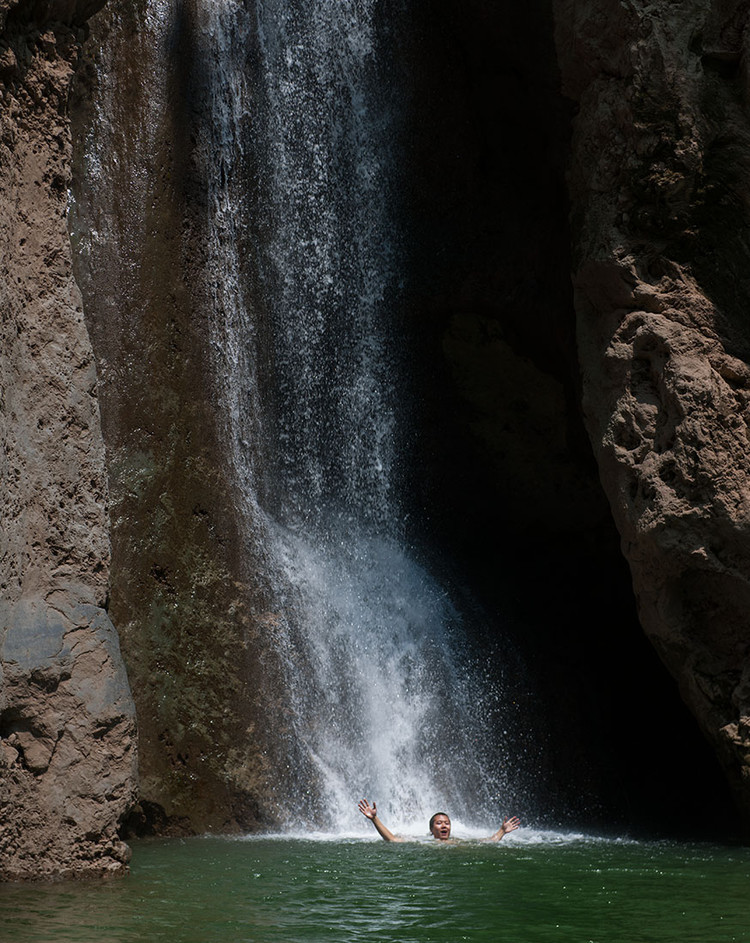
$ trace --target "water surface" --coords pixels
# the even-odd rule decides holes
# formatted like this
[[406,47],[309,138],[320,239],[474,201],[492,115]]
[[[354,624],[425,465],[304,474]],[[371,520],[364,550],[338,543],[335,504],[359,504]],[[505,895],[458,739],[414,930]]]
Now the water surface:
[[102,883],[34,886],[0,885],[0,938],[9,943],[152,943],[295,943],[299,941],[408,943],[482,941],[517,943],[750,943],[750,849],[708,845],[614,841],[528,832],[524,836],[489,845],[472,841],[446,846],[424,841],[394,845],[358,838],[331,840],[268,838],[239,840],[211,838],[135,842],[131,876]]

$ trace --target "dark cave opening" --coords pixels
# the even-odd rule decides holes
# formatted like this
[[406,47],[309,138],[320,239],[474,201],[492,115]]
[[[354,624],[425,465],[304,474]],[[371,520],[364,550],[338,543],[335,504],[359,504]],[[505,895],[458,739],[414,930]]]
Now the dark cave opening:
[[[546,0],[502,10],[477,0],[465,5],[443,0],[423,19],[416,18],[403,54],[416,70],[409,154],[407,211],[414,224],[412,268],[415,323],[411,347],[422,352],[413,393],[422,417],[415,447],[413,491],[428,523],[429,540],[442,548],[500,632],[518,652],[534,694],[521,701],[525,717],[512,748],[531,758],[540,817],[586,829],[624,830],[634,835],[710,839],[738,834],[738,819],[720,766],[640,626],[629,572],[603,491],[581,414],[570,257],[569,211],[565,179],[574,106],[560,92],[555,55],[551,4]],[[484,639],[488,653],[499,646],[496,637]]]

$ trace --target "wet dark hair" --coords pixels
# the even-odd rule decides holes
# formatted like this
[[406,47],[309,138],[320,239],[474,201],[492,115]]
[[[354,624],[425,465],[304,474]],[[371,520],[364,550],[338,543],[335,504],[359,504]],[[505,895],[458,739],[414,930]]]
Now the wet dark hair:
[[449,819],[450,823],[450,817],[444,812],[435,812],[429,822],[429,830],[431,834],[433,826],[435,819],[439,816],[444,816]]

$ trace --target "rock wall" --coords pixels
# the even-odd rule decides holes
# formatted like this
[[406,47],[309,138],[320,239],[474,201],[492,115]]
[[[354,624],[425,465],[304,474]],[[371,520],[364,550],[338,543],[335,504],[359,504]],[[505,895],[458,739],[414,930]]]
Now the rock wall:
[[[480,584],[479,595],[499,612],[514,609],[533,657],[534,692],[518,690],[519,712],[535,729],[517,745],[556,784],[549,808],[570,809],[575,797],[627,793],[621,803],[638,812],[652,803],[651,777],[669,776],[675,804],[705,760],[669,705],[675,698],[634,638],[639,635],[579,414],[580,406],[632,576],[641,622],[722,763],[740,808],[750,820],[750,689],[748,674],[747,408],[750,401],[750,332],[745,315],[750,240],[746,162],[750,161],[744,4],[693,0],[676,15],[669,3],[545,0],[504,10],[480,0],[440,0],[403,35],[397,66],[415,77],[403,204],[415,222],[409,251],[412,345],[421,423],[412,460],[415,506],[432,507],[431,533]],[[0,565],[0,878],[121,871],[128,857],[116,828],[136,797],[135,714],[110,615],[118,629],[140,716],[140,805],[130,827],[168,831],[248,828],[275,819],[270,780],[284,774],[283,713],[274,701],[273,620],[263,582],[262,540],[244,541],[247,522],[229,457],[222,355],[214,341],[222,317],[207,245],[211,203],[205,133],[210,111],[194,2],[179,3],[163,34],[141,1],[97,14],[86,61],[78,63],[85,22],[100,2],[0,0],[0,266],[0,487],[3,505]],[[543,741],[537,691],[558,707]],[[72,256],[65,223],[69,189],[73,191]],[[597,813],[584,801],[580,820],[590,823]],[[622,782],[638,766],[642,779],[635,787]],[[568,164],[569,224],[562,169]]]
[[222,338],[233,312],[221,309],[219,283],[228,278],[213,258],[209,222],[217,210],[206,174],[240,174],[215,165],[209,138],[222,132],[213,118],[195,2],[156,5],[139,0],[126,6],[111,4],[93,19],[87,66],[80,69],[71,106],[75,126],[74,195],[71,229],[86,316],[100,370],[102,423],[108,458],[112,548],[111,613],[119,633],[139,716],[140,805],[128,826],[136,831],[187,832],[248,830],[275,817],[269,782],[282,776],[284,758],[273,760],[275,739],[268,732],[282,713],[275,706],[273,621],[264,600],[262,542],[254,538],[238,488],[227,427],[229,408],[222,385],[233,370],[222,358],[231,355]]
[[557,41],[565,94],[577,103],[569,176],[573,221],[575,303],[586,422],[632,576],[642,625],[722,763],[748,828],[750,824],[750,482],[748,431],[750,395],[750,324],[747,315],[750,264],[748,58],[747,3],[695,0],[687,4],[560,0],[556,5]]
[[133,802],[136,784],[135,713],[115,633],[107,612],[110,551],[105,460],[97,397],[97,371],[73,272],[66,217],[71,174],[71,141],[67,99],[83,36],[83,22],[95,3],[39,3],[3,0],[0,4],[0,255],[0,473],[2,528],[0,535],[0,879],[110,873],[125,869],[129,851],[116,835],[119,823]]

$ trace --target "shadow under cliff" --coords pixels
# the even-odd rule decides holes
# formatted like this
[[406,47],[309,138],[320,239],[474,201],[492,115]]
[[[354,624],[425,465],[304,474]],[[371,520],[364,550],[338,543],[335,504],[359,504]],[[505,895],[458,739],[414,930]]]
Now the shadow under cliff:
[[543,0],[508,9],[476,0],[467,4],[444,0],[416,25],[413,41],[404,54],[416,69],[408,201],[414,228],[412,267],[417,315],[413,348],[423,353],[413,395],[421,410],[413,489],[429,521],[430,536],[472,592],[487,627],[482,640],[488,656],[518,664],[516,725],[507,744],[539,805],[530,814],[587,828],[624,828],[637,834],[707,837],[738,835],[738,820],[719,764],[639,625],[630,576],[582,420],[570,266],[566,173],[573,104],[562,97],[556,65],[551,4]]

